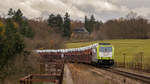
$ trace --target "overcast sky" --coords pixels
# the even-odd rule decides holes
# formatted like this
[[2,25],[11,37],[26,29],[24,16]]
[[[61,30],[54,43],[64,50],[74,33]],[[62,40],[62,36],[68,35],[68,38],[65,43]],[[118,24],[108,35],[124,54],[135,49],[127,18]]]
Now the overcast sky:
[[135,12],[139,15],[143,16],[149,19],[150,19],[150,0],[0,0],[0,14],[2,15],[6,14],[9,8],[17,9],[20,8],[26,17],[30,18],[41,17],[46,17],[48,14],[53,13],[57,14],[58,13],[64,15],[65,12],[69,12],[69,15],[70,13],[72,19],[77,20],[83,20],[85,15],[89,16],[89,15],[93,14],[96,18],[96,19],[104,21],[115,18],[123,17],[124,16],[131,11]]

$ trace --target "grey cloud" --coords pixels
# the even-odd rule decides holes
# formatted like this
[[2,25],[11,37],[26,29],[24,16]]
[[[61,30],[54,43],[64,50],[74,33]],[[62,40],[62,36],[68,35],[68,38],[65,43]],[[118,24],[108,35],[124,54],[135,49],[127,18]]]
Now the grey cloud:
[[130,9],[139,8],[144,6],[145,7],[150,7],[149,3],[150,5],[150,0],[108,0],[108,2],[118,5],[123,5],[129,8]]
[[77,9],[86,13],[94,13],[95,12],[95,8],[91,5],[87,4],[86,5],[80,6],[81,5],[76,5],[76,7]]
[[128,12],[133,11],[145,17],[150,18],[149,16],[150,14],[149,9],[150,11],[150,4],[149,6],[150,0],[0,0],[0,1],[4,3],[0,3],[0,14],[6,14],[9,8],[13,8],[16,9],[20,8],[23,12],[25,16],[29,18],[40,17],[46,17],[49,15],[47,14],[53,13],[57,14],[58,13],[63,15],[66,13],[64,12],[69,12],[71,16],[72,17],[70,18],[83,20],[85,15],[89,15],[94,14],[96,18],[96,19],[105,21],[109,19],[121,17],[126,15]]

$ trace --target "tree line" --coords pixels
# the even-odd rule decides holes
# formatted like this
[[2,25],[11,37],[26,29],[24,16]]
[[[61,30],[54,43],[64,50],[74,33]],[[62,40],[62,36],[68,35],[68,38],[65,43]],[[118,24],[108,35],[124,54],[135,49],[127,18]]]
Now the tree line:
[[[50,14],[48,20],[47,20],[49,25],[54,28],[57,32],[62,33],[63,36],[66,37],[70,37],[71,33],[71,29],[72,29],[71,23],[74,24],[74,21],[71,21],[70,16],[67,12],[64,17],[64,19],[60,14],[54,15],[55,14]],[[79,21],[79,23],[84,24],[82,26],[86,28],[89,33],[93,33],[91,32],[98,30],[103,23],[102,21],[99,21],[95,19],[94,15],[91,15],[89,19],[86,15],[84,21],[85,22]],[[77,28],[77,26],[81,27],[81,25],[76,25]]]
[[110,20],[104,23],[101,27],[97,32],[94,32],[95,36],[94,34],[95,37],[92,38],[99,39],[146,39],[150,38],[150,24],[148,20],[141,17],[137,17],[135,18],[122,18],[118,19]]
[[80,28],[82,26],[86,28],[89,33],[92,37],[91,39],[146,39],[150,38],[150,28],[149,30],[150,25],[149,21],[146,19],[140,16],[137,16],[137,14],[133,12],[132,12],[128,14],[127,15],[125,18],[122,18],[109,20],[103,23],[102,21],[99,21],[95,19],[94,15],[91,15],[89,19],[88,16],[85,16],[84,21],[85,22],[79,21],[80,24],[74,23],[75,22],[70,20],[70,16],[67,12],[64,18],[62,18],[62,16],[58,14],[59,15],[55,15],[51,14],[49,17],[48,22],[50,26],[55,28],[57,32],[58,31],[61,31],[62,34],[65,38],[65,36],[70,37],[71,33],[71,22],[75,28],[76,27],[79,25]]

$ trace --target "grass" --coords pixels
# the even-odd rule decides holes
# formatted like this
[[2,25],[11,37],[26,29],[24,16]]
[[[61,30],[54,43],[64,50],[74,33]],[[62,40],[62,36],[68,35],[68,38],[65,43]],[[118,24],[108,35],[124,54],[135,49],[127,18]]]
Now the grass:
[[106,42],[110,43],[114,46],[115,50],[115,61],[122,62],[124,61],[124,58],[123,53],[126,53],[126,61],[130,62],[133,61],[138,60],[136,59],[141,57],[137,55],[141,55],[138,53],[142,52],[144,53],[143,55],[143,59],[144,63],[149,63],[150,55],[150,39],[142,40],[144,39],[117,39],[115,40],[107,40],[97,41],[87,42],[71,43],[67,43],[66,46],[68,48],[76,48],[90,45],[95,43],[99,43],[99,42],[101,43]]

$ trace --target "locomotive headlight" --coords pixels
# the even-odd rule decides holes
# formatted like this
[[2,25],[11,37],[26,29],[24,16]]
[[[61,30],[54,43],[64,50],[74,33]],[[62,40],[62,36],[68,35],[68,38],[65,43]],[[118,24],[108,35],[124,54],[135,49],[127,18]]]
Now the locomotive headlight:
[[112,60],[110,60],[110,63],[112,63]]

